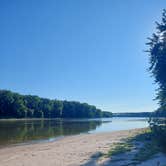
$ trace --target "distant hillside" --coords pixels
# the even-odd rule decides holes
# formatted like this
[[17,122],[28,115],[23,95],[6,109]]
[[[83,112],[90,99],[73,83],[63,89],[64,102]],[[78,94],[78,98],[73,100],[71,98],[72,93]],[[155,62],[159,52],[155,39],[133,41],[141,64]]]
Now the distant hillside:
[[82,103],[74,101],[69,101],[53,100],[45,98],[41,98],[37,96],[27,95],[23,95],[6,90],[0,90],[0,118],[92,118],[111,117],[113,113],[102,111],[94,106],[86,103]]
[[136,112],[138,113],[130,112],[132,113],[127,112],[125,113],[113,113],[113,117],[149,117],[153,115],[152,112]]

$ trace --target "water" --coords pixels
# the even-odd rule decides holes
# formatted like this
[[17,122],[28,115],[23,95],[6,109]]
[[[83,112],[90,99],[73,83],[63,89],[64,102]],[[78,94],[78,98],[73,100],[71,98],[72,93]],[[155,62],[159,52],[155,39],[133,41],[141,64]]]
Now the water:
[[148,123],[146,118],[104,118],[102,119],[65,119],[39,120],[0,120],[0,147],[21,143],[31,143],[43,141],[53,141],[60,138],[64,136],[79,134],[86,133],[96,133],[107,132],[130,129],[147,127]]

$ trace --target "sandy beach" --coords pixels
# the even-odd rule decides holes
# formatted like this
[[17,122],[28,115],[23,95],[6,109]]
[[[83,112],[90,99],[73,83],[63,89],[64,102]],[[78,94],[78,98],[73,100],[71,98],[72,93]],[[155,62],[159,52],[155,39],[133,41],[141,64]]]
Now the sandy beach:
[[96,157],[101,153],[107,153],[113,143],[120,141],[121,139],[129,137],[137,133],[143,129],[135,129],[133,130],[119,131],[107,133],[91,134],[85,134],[65,137],[57,141],[46,143],[41,143],[26,145],[17,146],[2,148],[0,150],[0,165],[3,166],[66,166],[93,165],[92,160],[92,159]]

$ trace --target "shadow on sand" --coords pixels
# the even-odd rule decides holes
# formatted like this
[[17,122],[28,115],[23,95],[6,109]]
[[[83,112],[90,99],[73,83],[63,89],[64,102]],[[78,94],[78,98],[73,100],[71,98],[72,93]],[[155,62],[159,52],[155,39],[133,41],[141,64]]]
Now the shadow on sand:
[[[136,135],[130,138],[121,140],[122,148],[118,149],[118,153],[117,151],[114,151],[114,155],[112,152],[111,155],[107,154],[103,155],[103,153],[99,152],[97,152],[91,156],[89,160],[84,164],[80,165],[83,166],[147,166],[151,165],[158,166],[163,166],[166,162],[166,155],[162,153],[161,154],[161,149],[159,149],[157,144],[155,144],[152,136],[150,132],[146,132],[146,131],[143,133],[139,133]],[[129,150],[123,151],[123,146],[129,143],[132,144],[131,149]]]
[[102,155],[102,153],[100,152],[95,152],[97,153],[93,154],[87,162],[88,163],[86,163],[80,166],[99,166],[99,164],[97,162]]

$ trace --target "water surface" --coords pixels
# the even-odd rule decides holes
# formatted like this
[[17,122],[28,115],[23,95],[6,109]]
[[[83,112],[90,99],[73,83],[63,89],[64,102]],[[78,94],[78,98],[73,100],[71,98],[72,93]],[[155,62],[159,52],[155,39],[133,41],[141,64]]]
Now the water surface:
[[43,120],[45,119],[39,120],[0,120],[0,147],[3,147],[9,145],[24,143],[31,143],[43,141],[53,141],[61,137],[71,135],[86,133],[96,133],[107,132],[130,129],[147,127],[148,123],[146,118],[104,118],[100,119],[59,119]]

